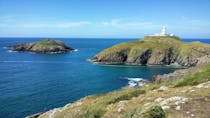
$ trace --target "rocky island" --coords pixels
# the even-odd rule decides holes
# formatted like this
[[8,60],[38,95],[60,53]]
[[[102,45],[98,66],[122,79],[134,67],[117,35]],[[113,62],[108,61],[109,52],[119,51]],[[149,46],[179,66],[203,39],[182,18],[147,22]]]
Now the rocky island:
[[61,41],[59,40],[52,40],[46,39],[48,40],[43,40],[38,42],[28,43],[15,45],[13,46],[9,46],[9,48],[10,48],[14,51],[25,52],[29,52],[42,53],[53,54],[64,53],[69,52],[74,50],[74,49],[68,46]]
[[188,66],[194,66],[198,63],[204,62],[210,60],[208,57],[204,58],[204,56],[209,55],[210,55],[210,45],[199,42],[183,42],[179,37],[173,36],[147,36],[142,39],[136,41],[128,42],[116,45],[110,48],[106,49],[98,54],[93,58],[91,59],[94,63],[95,62],[106,64],[119,64],[140,65],[177,65],[190,67]]

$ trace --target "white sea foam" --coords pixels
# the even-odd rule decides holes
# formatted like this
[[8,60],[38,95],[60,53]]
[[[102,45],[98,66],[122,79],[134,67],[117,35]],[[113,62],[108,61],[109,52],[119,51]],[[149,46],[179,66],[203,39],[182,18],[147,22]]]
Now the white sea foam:
[[126,77],[125,79],[129,80],[128,81],[128,87],[140,87],[145,84],[142,82],[145,80],[142,78],[130,78]]
[[18,51],[8,50],[7,52],[11,53],[16,52]]
[[129,81],[128,84],[129,87],[133,87],[137,86],[137,83],[133,81]]
[[143,78],[127,78],[128,80],[138,82],[143,80]]
[[76,52],[80,50],[76,49],[73,51]]

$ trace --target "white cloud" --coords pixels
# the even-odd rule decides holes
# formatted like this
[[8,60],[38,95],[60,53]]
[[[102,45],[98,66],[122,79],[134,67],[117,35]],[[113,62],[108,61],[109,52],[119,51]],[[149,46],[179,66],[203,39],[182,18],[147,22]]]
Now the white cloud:
[[[150,33],[161,29],[162,25],[166,25],[170,31],[174,33],[179,32],[183,32],[202,33],[208,33],[210,30],[210,21],[208,21],[200,19],[192,19],[185,17],[183,17],[175,22],[168,24],[170,23],[162,24],[158,23],[155,21],[146,21],[142,19],[121,19],[112,19],[105,21],[94,21],[96,22],[90,21],[69,21],[63,22],[59,21],[51,22],[53,21],[45,22],[28,22],[24,23],[19,20],[14,20],[12,21],[8,19],[14,19],[14,17],[12,16],[3,16],[1,17],[0,18],[0,27],[2,30],[11,29],[33,29],[40,28],[45,30],[47,28],[54,29],[52,30],[59,29],[71,29],[71,30],[82,27],[88,30],[87,26],[91,27],[92,29],[94,28],[96,29],[94,33],[97,32],[97,28],[101,28],[101,31],[106,32],[118,33],[120,32],[124,33],[132,32],[136,33],[137,32],[146,33],[150,34]],[[2,22],[4,21],[9,21],[7,22]]]
[[117,19],[112,19],[114,20],[107,21],[103,21],[98,23],[99,26],[114,27],[114,28],[127,29],[152,29],[161,27],[161,24],[156,24],[152,22],[144,21],[125,21],[127,22]]
[[37,23],[31,24],[21,24],[17,25],[20,27],[29,28],[67,28],[80,27],[85,25],[89,25],[93,23],[86,21],[80,21],[78,22],[69,22],[55,23],[49,23],[51,24],[47,23],[49,24],[45,23],[47,24],[43,23],[38,24],[40,23],[35,24]]
[[200,20],[198,19],[195,19],[187,21],[187,23],[192,24],[190,25],[203,26],[210,25],[210,22],[208,21]]
[[88,25],[93,24],[91,22],[87,21],[82,21],[78,22],[68,22],[56,24],[56,27],[61,28],[65,28],[78,27],[86,25]]
[[210,21],[209,21],[202,19],[194,19],[186,17],[183,16],[181,19],[182,20],[178,23],[185,25],[194,26],[209,26],[210,25]]
[[111,19],[113,20],[105,21],[92,22],[90,21],[79,21],[71,22],[73,21],[65,22],[47,23],[17,23],[13,22],[5,23],[0,23],[0,27],[21,28],[75,28],[90,25],[93,27],[95,26],[104,27],[112,28],[125,29],[143,29],[152,29],[161,27],[162,26],[151,22],[143,21],[125,21],[118,19]]
[[79,27],[92,24],[91,22],[87,21],[80,21],[76,22],[68,22],[52,23],[13,23],[15,24],[11,23],[2,23],[1,22],[0,27],[7,27],[22,28],[70,28]]

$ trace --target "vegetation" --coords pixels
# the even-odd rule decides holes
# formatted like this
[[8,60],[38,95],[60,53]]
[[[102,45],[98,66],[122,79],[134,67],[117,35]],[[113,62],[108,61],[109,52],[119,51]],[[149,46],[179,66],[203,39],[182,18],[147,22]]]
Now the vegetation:
[[[111,104],[114,104],[124,100],[130,100],[131,98],[139,96],[140,94],[144,94],[145,92],[144,90],[131,88],[129,89],[127,89],[123,91],[116,91],[112,93],[101,95],[103,94],[98,95],[100,96],[100,98],[96,97],[97,99],[98,100],[93,103],[95,104],[89,104],[82,109],[87,109],[84,115],[86,116],[84,117],[93,118],[98,118],[103,116],[106,111],[106,107]],[[98,96],[97,94],[96,96]]]
[[139,96],[140,94],[144,94],[145,92],[145,90],[137,89],[134,91],[130,92],[127,94],[122,94],[117,96],[113,96],[115,97],[109,100],[111,101],[108,101],[108,104],[113,104],[123,100],[130,100],[131,98]]
[[204,82],[210,81],[210,65],[209,68],[206,70],[202,72],[197,73],[194,75],[190,77],[185,78],[180,81],[178,81],[176,85],[175,86],[175,87],[179,87],[191,85],[197,85]]
[[36,45],[50,45],[48,46],[60,45],[61,42],[57,40],[53,40],[45,39],[47,40],[43,40],[39,42],[38,41]]
[[166,115],[161,106],[156,106],[152,107],[147,111],[144,113],[143,114],[143,118],[165,118],[166,116]]
[[[159,37],[145,37],[141,40],[128,42],[116,45],[103,51],[98,55],[101,55],[111,53],[118,52],[122,50],[127,50],[129,53],[132,49],[136,49],[141,48],[139,49],[154,47],[158,49],[166,48],[165,47],[166,46],[165,43],[171,42],[168,45],[173,45],[175,43],[181,44],[182,42],[180,41],[182,40],[177,37],[172,37],[168,36],[170,37],[163,37],[165,38]],[[174,40],[175,39],[177,40]]]

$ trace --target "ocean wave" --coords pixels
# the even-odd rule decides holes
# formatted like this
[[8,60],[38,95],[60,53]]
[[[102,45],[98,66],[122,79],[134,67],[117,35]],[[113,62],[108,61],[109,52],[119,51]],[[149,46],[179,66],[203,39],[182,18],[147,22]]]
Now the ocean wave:
[[6,52],[13,53],[18,51],[9,50]]
[[124,78],[128,80],[128,87],[140,87],[144,85],[146,83],[143,81],[146,81],[142,78],[130,78],[126,77]]
[[74,52],[78,52],[80,50],[76,49],[75,48]]

